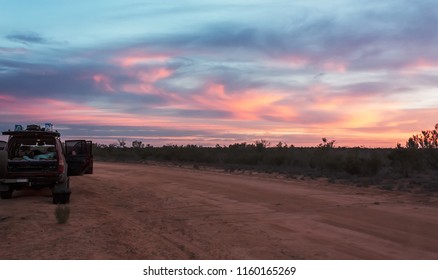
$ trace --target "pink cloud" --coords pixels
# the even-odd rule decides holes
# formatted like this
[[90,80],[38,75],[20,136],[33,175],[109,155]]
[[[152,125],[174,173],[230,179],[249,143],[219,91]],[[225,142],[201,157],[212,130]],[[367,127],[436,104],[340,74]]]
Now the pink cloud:
[[158,67],[160,68],[155,68],[148,71],[142,71],[138,72],[138,76],[141,81],[143,82],[152,83],[170,76],[171,75],[173,71],[163,67]]
[[295,55],[290,55],[292,56],[288,56],[281,58],[281,62],[297,68],[305,66],[311,63],[311,60],[307,57]]
[[116,64],[122,67],[126,68],[134,66],[138,64],[163,63],[169,60],[172,56],[171,54],[161,53],[147,52],[143,50],[136,50],[131,49],[123,52],[115,58],[113,60]]
[[347,69],[347,65],[345,63],[338,61],[329,61],[322,63],[322,66],[325,71],[341,73],[345,73]]
[[206,95],[215,98],[223,99],[221,100],[227,99],[227,96],[225,92],[225,86],[222,84],[214,83],[210,83],[212,84],[207,85],[206,90]]
[[12,96],[5,94],[0,94],[0,100],[4,102],[12,102],[16,100],[17,99]]
[[111,82],[110,78],[103,74],[96,74],[92,76],[92,78],[96,85],[101,89],[102,89],[107,92],[113,92],[115,91],[112,85],[111,86]]
[[154,83],[160,80],[168,77],[172,75],[173,71],[164,67],[155,67],[151,69],[135,71],[133,70],[127,71],[126,74],[131,77],[136,81],[121,85],[119,87],[122,92],[130,93],[135,94],[152,94],[161,95],[165,94],[161,90],[157,89]]
[[430,60],[421,57],[419,58],[413,59],[412,61],[408,63],[402,68],[402,72],[406,74],[413,74],[419,71],[426,71],[431,69],[438,68],[438,61]]
[[128,92],[134,94],[155,94],[157,93],[157,89],[152,85],[148,83],[136,83],[134,84],[127,84],[123,85],[120,87],[121,91],[126,92]]
[[10,96],[1,95],[0,109],[3,115],[9,115],[18,116],[12,121],[17,122],[29,121],[34,122],[41,122],[50,121],[54,123],[92,123],[94,124],[99,123],[114,124],[118,123],[118,118],[122,115],[116,113],[85,105],[70,102],[47,98],[36,98],[26,97],[26,106],[23,106],[23,101]]
[[284,119],[290,119],[295,115],[292,107],[275,104],[284,98],[285,93],[271,91],[271,92],[255,90],[247,90],[239,92],[225,92],[225,85],[214,83],[205,86],[205,92],[193,97],[194,105],[197,108],[216,110],[219,109],[225,109],[233,114],[236,119],[243,120],[260,120],[264,116],[278,117]]

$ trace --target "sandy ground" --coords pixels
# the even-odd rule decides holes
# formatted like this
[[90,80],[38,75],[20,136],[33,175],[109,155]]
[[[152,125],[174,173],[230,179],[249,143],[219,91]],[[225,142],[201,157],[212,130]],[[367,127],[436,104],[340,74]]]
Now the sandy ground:
[[106,163],[96,162],[95,174],[72,178],[71,216],[67,224],[57,224],[49,190],[35,191],[17,191],[11,200],[0,200],[0,259],[434,259],[438,259],[438,194],[413,194],[330,184],[323,180],[289,180],[261,175],[249,175],[153,165]]

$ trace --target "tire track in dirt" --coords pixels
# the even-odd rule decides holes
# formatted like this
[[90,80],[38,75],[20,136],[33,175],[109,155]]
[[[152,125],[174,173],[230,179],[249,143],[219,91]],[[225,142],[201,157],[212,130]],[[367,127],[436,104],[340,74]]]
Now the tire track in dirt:
[[15,194],[13,199],[0,201],[0,235],[7,241],[0,244],[0,258],[5,259],[434,259],[438,258],[438,235],[437,198],[433,195],[422,195],[366,189],[330,184],[319,180],[308,181],[265,178],[260,173],[256,176],[238,175],[200,170],[140,164],[125,164],[96,162],[93,176],[72,177],[71,217],[66,225],[57,225],[53,212],[55,208],[47,192]]

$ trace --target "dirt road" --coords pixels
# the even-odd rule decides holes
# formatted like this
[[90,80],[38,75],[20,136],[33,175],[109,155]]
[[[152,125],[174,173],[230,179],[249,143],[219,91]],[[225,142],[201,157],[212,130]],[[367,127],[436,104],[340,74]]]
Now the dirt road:
[[0,200],[0,259],[438,259],[438,195],[419,195],[337,185],[315,180],[289,180],[258,175],[247,175],[164,166],[135,164],[95,163],[95,175],[72,178],[71,216],[67,224],[57,224],[49,190],[37,191],[17,191],[11,200]]

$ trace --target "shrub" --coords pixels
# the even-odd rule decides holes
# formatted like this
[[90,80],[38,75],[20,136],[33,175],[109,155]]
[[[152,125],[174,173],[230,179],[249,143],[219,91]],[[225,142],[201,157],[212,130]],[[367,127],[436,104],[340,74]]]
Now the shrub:
[[64,224],[68,221],[70,214],[70,208],[68,205],[64,205],[60,204],[56,206],[55,211],[55,215],[56,219],[59,224]]
[[344,169],[347,173],[351,175],[368,176],[373,176],[379,173],[382,168],[383,163],[381,158],[377,152],[371,152],[367,150],[354,149],[352,153],[346,157]]
[[408,139],[406,143],[406,147],[409,148],[438,148],[438,124],[435,125],[435,130],[425,130],[421,132],[421,134],[414,135]]
[[391,152],[388,156],[391,162],[391,165],[394,171],[399,173],[406,177],[410,177],[412,172],[421,170],[423,168],[423,164],[420,152],[422,151],[416,149],[406,149],[400,148],[402,149],[396,149]]

